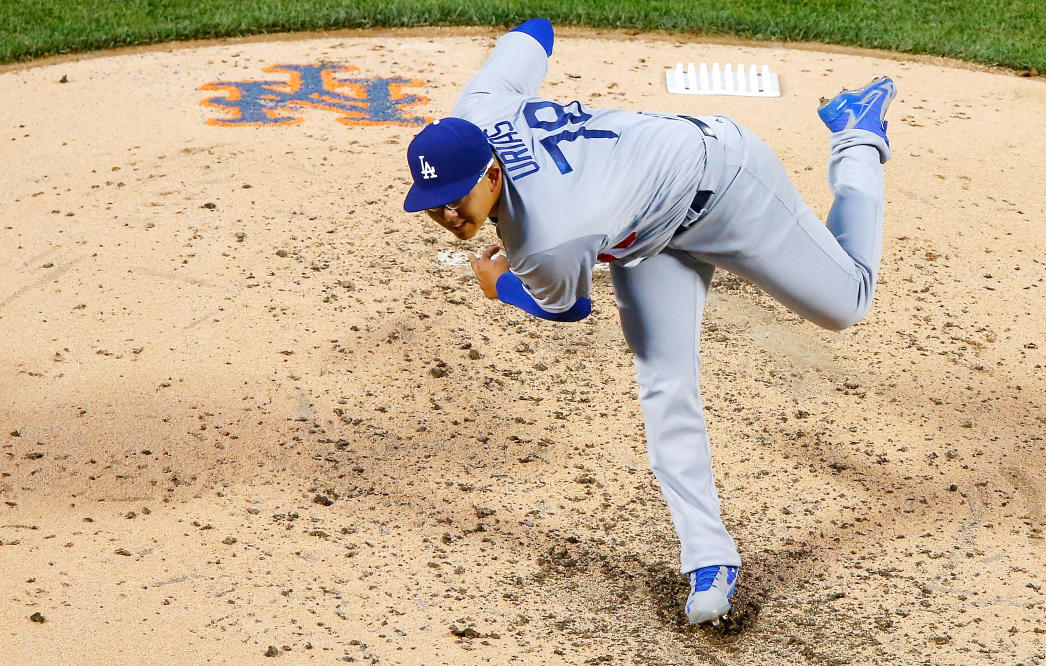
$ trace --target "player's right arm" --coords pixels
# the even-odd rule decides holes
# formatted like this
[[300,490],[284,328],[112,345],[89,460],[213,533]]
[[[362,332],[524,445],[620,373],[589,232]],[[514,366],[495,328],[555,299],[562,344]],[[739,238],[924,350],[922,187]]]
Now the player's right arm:
[[571,306],[550,310],[537,301],[530,289],[509,267],[508,261],[504,255],[497,256],[501,248],[493,244],[480,255],[470,258],[470,262],[485,296],[491,299],[498,299],[507,304],[512,305],[534,316],[551,321],[566,322],[580,321],[591,313],[591,302],[588,296],[575,296]]
[[501,37],[481,70],[469,83],[464,90],[452,115],[457,115],[460,106],[474,96],[495,93],[514,93],[528,97],[536,95],[548,70],[548,61],[553,49],[554,35],[551,23],[546,19],[539,18],[528,20]]
[[591,235],[577,238],[545,250],[520,257],[509,268],[509,262],[503,257],[493,258],[499,247],[491,245],[483,255],[473,258],[472,265],[485,295],[521,309],[534,316],[554,321],[577,321],[588,316],[591,310],[590,296],[593,267],[600,249],[605,243],[605,236]]

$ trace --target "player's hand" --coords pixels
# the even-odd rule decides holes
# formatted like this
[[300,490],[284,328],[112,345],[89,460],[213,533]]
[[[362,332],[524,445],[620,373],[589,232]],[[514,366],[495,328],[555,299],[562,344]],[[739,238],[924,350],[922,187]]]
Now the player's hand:
[[501,249],[498,245],[491,245],[480,255],[470,256],[470,263],[484,294],[487,298],[494,299],[498,297],[496,286],[498,278],[509,270],[507,259],[504,254],[494,257]]

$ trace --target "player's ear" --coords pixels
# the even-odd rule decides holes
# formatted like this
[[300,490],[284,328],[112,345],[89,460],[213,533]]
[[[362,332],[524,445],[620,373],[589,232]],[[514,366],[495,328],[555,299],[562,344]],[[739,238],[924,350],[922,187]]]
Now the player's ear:
[[486,180],[491,187],[491,191],[500,191],[502,173],[500,163],[495,159],[493,164],[488,170],[486,174]]

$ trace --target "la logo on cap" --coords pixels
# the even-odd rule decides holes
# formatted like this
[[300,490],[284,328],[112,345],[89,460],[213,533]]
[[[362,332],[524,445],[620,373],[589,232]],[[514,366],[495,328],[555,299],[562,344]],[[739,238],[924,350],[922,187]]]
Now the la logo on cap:
[[468,194],[480,180],[490,166],[492,158],[492,148],[484,131],[479,127],[465,119],[450,117],[434,121],[413,138],[407,150],[407,162],[413,181],[404,201],[404,211],[415,212],[438,207],[457,200]]
[[434,167],[426,161],[424,155],[418,155],[421,165],[420,173],[424,179],[432,179],[438,177]]

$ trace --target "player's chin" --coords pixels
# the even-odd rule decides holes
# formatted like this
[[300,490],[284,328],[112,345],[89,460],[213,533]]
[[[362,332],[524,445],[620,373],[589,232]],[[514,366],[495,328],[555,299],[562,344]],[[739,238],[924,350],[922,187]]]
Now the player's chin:
[[475,236],[478,230],[478,226],[470,222],[466,221],[456,228],[450,230],[455,236],[461,240],[469,240]]

